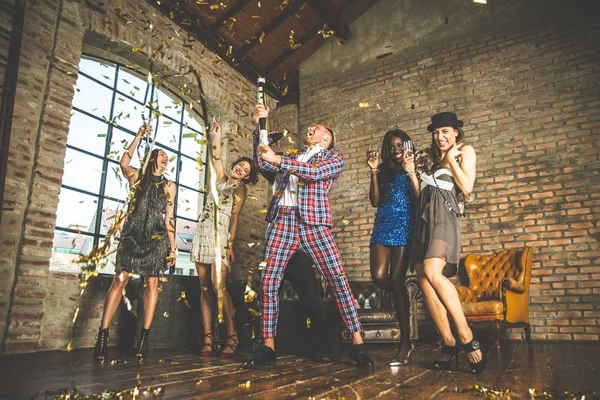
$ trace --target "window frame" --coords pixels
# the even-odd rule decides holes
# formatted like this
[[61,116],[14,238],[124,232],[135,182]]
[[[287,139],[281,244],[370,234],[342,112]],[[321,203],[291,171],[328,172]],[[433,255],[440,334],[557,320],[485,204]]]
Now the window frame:
[[[198,115],[193,107],[186,109],[191,102],[183,98],[164,84],[151,90],[146,104],[127,93],[118,89],[119,83],[119,72],[124,71],[142,80],[147,79],[138,72],[119,62],[96,56],[83,54],[80,61],[87,60],[101,64],[109,64],[114,67],[114,80],[110,85],[91,75],[80,70],[77,74],[88,79],[94,83],[112,92],[110,112],[107,118],[82,109],[73,103],[72,110],[86,117],[97,121],[107,126],[103,154],[99,155],[74,145],[66,143],[65,148],[97,159],[102,162],[102,166],[99,189],[96,193],[60,182],[62,188],[93,197],[97,202],[96,212],[90,225],[89,232],[56,225],[53,230],[92,238],[92,248],[97,248],[107,235],[102,233],[103,212],[105,200],[125,204],[126,201],[107,195],[107,175],[112,167],[120,168],[119,161],[110,157],[114,129],[118,129],[134,138],[137,132],[123,126],[113,124],[117,95],[140,107],[146,113],[150,109],[147,105],[155,101],[158,97],[158,92],[181,105],[180,119],[176,119],[164,112],[158,103],[158,111],[161,112],[158,130],[166,120],[179,125],[179,138],[175,147],[164,143],[156,143],[155,147],[164,148],[176,157],[176,164],[174,168],[174,176],[169,177],[177,186],[174,202],[173,214],[177,221],[197,224],[198,220],[178,215],[178,209],[179,191],[183,189],[194,192],[198,195],[198,207],[201,208],[206,203],[206,194],[199,187],[195,188],[179,182],[184,158],[197,164],[197,159],[182,152],[184,139],[183,135],[192,132],[206,140],[208,134],[188,125],[185,121],[186,114],[192,115],[200,127],[205,127],[202,116]],[[208,151],[202,145],[198,153],[203,157],[204,165],[208,160]],[[208,168],[204,168],[204,185],[207,181],[208,175]],[[178,250],[185,254],[189,254],[189,250]],[[56,266],[55,271],[65,271]],[[54,267],[52,258],[50,268]],[[53,244],[53,259],[55,248]],[[65,163],[64,170],[68,168]]]

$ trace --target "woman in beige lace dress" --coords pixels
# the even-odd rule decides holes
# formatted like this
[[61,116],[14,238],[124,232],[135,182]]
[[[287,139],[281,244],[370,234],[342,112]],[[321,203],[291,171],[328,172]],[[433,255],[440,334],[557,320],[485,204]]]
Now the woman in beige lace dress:
[[217,271],[215,260],[215,233],[213,208],[214,204],[213,197],[209,195],[205,208],[200,216],[191,249],[190,258],[195,263],[201,286],[201,296],[200,301],[204,334],[204,344],[200,352],[201,356],[211,356],[213,352],[213,343],[215,339],[212,330],[212,316],[217,288],[217,273],[220,274],[220,280],[222,284],[225,321],[228,333],[228,339],[226,345],[221,354],[221,358],[232,357],[237,347],[238,340],[233,319],[234,311],[232,300],[225,286],[227,275],[234,260],[233,243],[236,236],[238,217],[244,205],[247,195],[246,184],[254,184],[257,180],[257,173],[250,158],[242,157],[233,163],[229,176],[226,176],[221,158],[221,129],[218,122],[213,122],[211,132],[214,164],[217,177],[217,187],[219,202],[218,216],[221,252],[224,256],[221,261],[221,269]]

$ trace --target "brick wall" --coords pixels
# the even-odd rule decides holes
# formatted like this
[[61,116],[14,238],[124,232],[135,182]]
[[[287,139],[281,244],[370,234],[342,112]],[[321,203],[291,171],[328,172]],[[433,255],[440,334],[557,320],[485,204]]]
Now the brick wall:
[[[221,117],[225,133],[232,137],[226,148],[229,152],[226,163],[241,154],[250,155],[251,141],[235,133],[235,126],[239,123],[241,133],[249,133],[253,127],[249,114],[253,108],[255,88],[239,74],[217,59],[199,43],[188,38],[185,32],[145,2],[116,1],[106,2],[63,0],[27,1],[26,17],[7,172],[3,217],[0,232],[0,273],[4,278],[0,283],[0,330],[3,336],[4,352],[14,352],[65,348],[71,335],[74,301],[79,291],[75,275],[49,272],[53,232],[64,161],[65,147],[77,70],[82,52],[89,53],[103,52],[107,55],[144,66],[151,50],[156,50],[161,44],[166,47],[165,54],[157,59],[156,66],[169,65],[171,71],[187,72],[190,66],[200,71],[208,106]],[[239,223],[239,242],[236,247],[239,263],[234,268],[234,276],[246,277],[248,267],[260,263],[260,255],[256,248],[251,249],[244,244],[262,238],[264,231],[263,216],[257,213],[260,203],[264,203],[264,193],[253,187],[248,194],[259,198],[248,200]],[[76,331],[74,346],[92,346],[102,309],[103,296],[89,292]],[[143,51],[132,53],[131,47],[143,47]],[[148,22],[153,24],[153,32],[148,31]]]
[[[337,148],[345,158],[344,172],[332,191],[335,235],[350,279],[369,280],[369,240],[375,211],[368,203],[369,174],[365,162],[366,147],[377,144],[387,130],[397,124],[410,134],[420,148],[432,140],[425,128],[434,112],[455,111],[465,122],[466,138],[477,151],[477,178],[473,201],[463,222],[463,252],[489,253],[502,249],[534,248],[534,259],[530,311],[534,339],[598,340],[600,336],[600,253],[598,223],[600,212],[599,176],[600,172],[600,55],[597,40],[600,35],[600,13],[597,7],[584,8],[579,5],[560,13],[546,8],[523,20],[515,12],[511,23],[492,30],[470,32],[457,39],[424,48],[413,48],[372,62],[333,77],[313,72],[301,74],[300,130],[316,120],[329,124],[338,131]],[[521,337],[521,331],[515,331],[510,337]],[[367,108],[358,107],[361,102],[369,104]]]

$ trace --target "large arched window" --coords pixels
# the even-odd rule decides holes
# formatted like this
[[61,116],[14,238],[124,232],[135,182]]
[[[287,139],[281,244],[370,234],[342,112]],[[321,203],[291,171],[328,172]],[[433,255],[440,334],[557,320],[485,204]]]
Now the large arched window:
[[[176,274],[193,275],[196,269],[189,259],[189,253],[198,215],[203,204],[203,194],[199,189],[204,187],[205,171],[201,166],[206,160],[206,147],[200,139],[205,139],[204,130],[187,103],[162,87],[153,91],[145,79],[125,67],[108,62],[89,58],[82,58],[73,104],[73,114],[71,118],[67,140],[63,180],[59,197],[51,265],[51,270],[79,272],[79,267],[71,262],[81,253],[86,253],[103,241],[119,203],[123,204],[128,196],[128,184],[119,167],[119,160],[143,122],[142,113],[148,118],[148,108],[144,106],[151,103],[163,114],[153,120],[153,125],[158,127],[155,146],[165,150],[171,158],[166,177],[179,185],[175,205],[176,225],[176,242],[179,252],[176,267]],[[103,272],[114,273],[114,265],[111,261]],[[135,156],[132,165],[137,168],[141,164]]]

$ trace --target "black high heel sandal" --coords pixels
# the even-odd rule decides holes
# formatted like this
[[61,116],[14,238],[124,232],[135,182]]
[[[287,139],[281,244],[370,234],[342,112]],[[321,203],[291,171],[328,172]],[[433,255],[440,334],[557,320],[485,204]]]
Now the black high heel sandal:
[[148,329],[142,328],[139,341],[136,350],[135,357],[139,359],[142,359],[146,357],[148,352],[148,341],[150,330],[151,329]]
[[105,329],[99,328],[98,336],[93,355],[94,361],[101,363],[105,362],[107,358],[107,346],[109,335],[109,329],[107,328]]
[[470,353],[479,350],[481,351],[482,357],[480,361],[476,363],[469,362],[470,366],[472,372],[478,375],[484,370],[487,364],[487,357],[480,344],[477,340],[473,339],[472,341],[466,344],[463,344],[463,348],[466,353]]
[[458,367],[458,355],[459,349],[457,345],[451,346],[443,345],[441,351],[442,354],[446,354],[452,356],[447,360],[439,360],[435,361],[433,365],[433,369],[438,370],[451,370],[451,365],[453,358],[455,361],[455,367]]
[[390,361],[389,365],[392,366],[401,366],[408,365],[408,364],[411,360],[411,356],[412,352],[414,349],[414,344],[411,343],[411,346],[405,358],[399,358],[399,354],[401,350],[400,347],[398,350],[395,357]]

